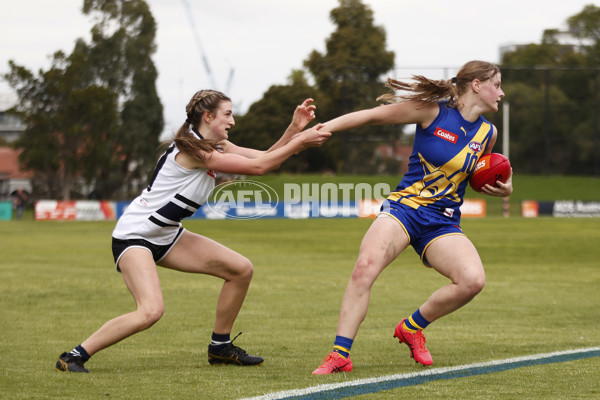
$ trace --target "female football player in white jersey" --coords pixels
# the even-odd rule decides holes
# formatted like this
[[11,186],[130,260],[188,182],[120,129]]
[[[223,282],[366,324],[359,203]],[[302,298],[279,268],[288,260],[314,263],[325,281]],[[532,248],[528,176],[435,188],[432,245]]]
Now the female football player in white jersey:
[[267,152],[236,146],[228,140],[229,130],[235,125],[231,101],[225,94],[212,90],[201,90],[193,96],[186,108],[187,118],[177,133],[172,144],[159,160],[149,185],[131,204],[118,221],[113,233],[113,253],[116,265],[135,301],[137,308],[133,311],[110,320],[73,350],[60,356],[55,368],[61,371],[88,372],[83,364],[95,353],[153,325],[161,318],[164,308],[163,298],[156,265],[184,272],[212,275],[224,280],[217,304],[212,339],[207,351],[209,364],[260,365],[264,358],[248,354],[241,348],[232,344],[230,334],[247,292],[253,273],[253,265],[248,259],[234,251],[208,238],[183,229],[181,220],[194,214],[207,199],[214,187],[216,173],[261,175],[278,168],[289,157],[305,149],[322,145],[331,134],[325,129],[316,130],[319,126],[300,132],[314,117],[315,106],[309,98],[296,108],[291,123],[281,138]]
[[[497,137],[496,128],[485,119],[482,114],[496,111],[504,93],[501,88],[501,73],[495,65],[480,61],[471,61],[462,66],[455,77],[450,80],[431,80],[421,76],[415,76],[415,83],[408,83],[390,79],[387,83],[391,88],[406,91],[402,96],[385,95],[379,98],[392,103],[371,109],[349,113],[325,123],[324,129],[335,132],[370,124],[416,124],[416,134],[408,170],[400,183],[384,203],[380,213],[364,236],[352,275],[344,293],[333,350],[312,373],[317,375],[352,370],[350,350],[360,325],[366,316],[372,286],[379,275],[410,244],[420,256],[424,264],[448,278],[450,282],[435,292],[412,314],[398,323],[393,336],[407,344],[415,361],[429,366],[434,362],[426,347],[422,330],[432,322],[462,307],[481,291],[485,282],[484,268],[476,249],[460,228],[460,208],[468,181],[481,155],[491,152]],[[506,183],[498,181],[495,186],[486,185],[482,192],[495,196],[509,196],[513,190],[510,176]],[[412,286],[399,287],[399,292],[416,289]]]

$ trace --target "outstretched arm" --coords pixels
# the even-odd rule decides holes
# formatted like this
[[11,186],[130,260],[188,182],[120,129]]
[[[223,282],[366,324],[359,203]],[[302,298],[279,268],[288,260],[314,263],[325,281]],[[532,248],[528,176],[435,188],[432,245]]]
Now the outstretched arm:
[[278,168],[286,160],[293,155],[302,151],[308,148],[321,146],[331,135],[331,133],[322,129],[318,129],[322,126],[318,125],[296,135],[285,144],[274,150],[267,152],[263,152],[259,155],[255,157],[248,157],[243,154],[237,153],[222,153],[215,150],[205,155],[203,164],[198,162],[188,155],[181,153],[178,154],[178,162],[186,168],[204,168],[213,170],[224,173],[254,175],[262,175]]
[[333,132],[337,132],[368,125],[377,125],[410,124],[415,123],[426,127],[432,122],[438,114],[439,110],[437,103],[428,103],[412,101],[379,106],[374,108],[362,110],[346,114],[324,123],[323,129]]
[[296,107],[290,124],[279,140],[266,151],[249,148],[238,146],[228,141],[225,142],[223,146],[224,152],[238,154],[250,158],[255,158],[266,152],[269,152],[279,148],[290,141],[293,137],[304,129],[308,123],[314,119],[316,106],[310,103],[314,101],[312,98],[308,98]]
[[315,112],[316,106],[311,103],[315,102],[312,98],[308,98],[301,104],[297,106],[292,117],[292,121],[282,136],[268,151],[274,150],[289,142],[294,136],[302,131],[306,126],[311,121],[315,118]]

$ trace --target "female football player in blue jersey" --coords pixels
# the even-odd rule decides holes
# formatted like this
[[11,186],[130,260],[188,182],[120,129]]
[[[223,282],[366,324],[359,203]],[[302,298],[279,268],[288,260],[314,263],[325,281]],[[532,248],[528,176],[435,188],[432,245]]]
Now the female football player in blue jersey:
[[55,366],[59,371],[89,372],[83,365],[93,354],[155,324],[163,314],[164,304],[156,265],[180,271],[211,275],[224,280],[217,302],[213,332],[208,351],[209,364],[260,365],[263,361],[262,357],[251,355],[233,344],[230,335],[235,320],[245,298],[253,273],[253,265],[248,259],[234,251],[206,237],[187,231],[182,227],[181,220],[194,214],[209,197],[215,185],[215,178],[218,173],[261,175],[277,168],[289,157],[307,148],[321,145],[331,134],[326,130],[313,128],[300,132],[314,117],[315,106],[309,98],[296,108],[291,123],[281,138],[267,152],[236,146],[228,140],[229,130],[235,125],[231,100],[222,93],[211,90],[201,90],[193,96],[186,108],[187,118],[177,133],[172,144],[159,160],[149,185],[129,206],[119,220],[113,232],[113,253],[116,265],[135,301],[137,309],[109,321],[69,353],[63,353]]
[[[405,92],[402,96],[384,95],[379,98],[389,104],[344,115],[325,123],[323,129],[336,132],[371,124],[416,124],[416,133],[408,170],[399,184],[382,205],[380,213],[363,238],[356,263],[343,297],[333,350],[312,373],[319,375],[352,370],[350,350],[358,330],[367,313],[371,288],[380,273],[410,244],[420,256],[423,263],[448,278],[450,282],[435,292],[411,315],[399,322],[395,328],[394,337],[407,344],[415,361],[424,365],[430,365],[434,362],[426,346],[422,330],[431,323],[465,305],[481,291],[485,283],[484,269],[476,248],[460,229],[460,208],[470,176],[482,155],[491,152],[497,137],[497,129],[481,115],[496,111],[504,93],[501,88],[501,73],[496,65],[480,61],[471,61],[462,66],[455,77],[449,80],[431,80],[422,76],[414,76],[414,82],[409,83],[388,79],[388,87]],[[494,196],[509,196],[512,192],[512,176],[504,183],[498,181],[495,186],[486,185],[482,192]]]

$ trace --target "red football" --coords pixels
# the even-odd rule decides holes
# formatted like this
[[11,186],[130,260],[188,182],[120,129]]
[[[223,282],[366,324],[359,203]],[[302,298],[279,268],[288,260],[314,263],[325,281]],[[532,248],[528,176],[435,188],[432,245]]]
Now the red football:
[[469,180],[470,185],[476,192],[481,192],[482,187],[486,184],[495,185],[496,181],[506,182],[506,181],[510,175],[511,169],[510,162],[504,155],[497,153],[489,153],[479,158],[477,165]]

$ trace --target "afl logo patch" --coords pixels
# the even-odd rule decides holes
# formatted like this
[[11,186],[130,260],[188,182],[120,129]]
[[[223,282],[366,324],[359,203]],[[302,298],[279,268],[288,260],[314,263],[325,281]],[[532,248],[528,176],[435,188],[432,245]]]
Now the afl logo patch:
[[455,134],[438,127],[437,126],[434,132],[434,135],[454,144],[457,140],[459,136]]
[[477,152],[481,151],[482,149],[482,144],[477,142],[470,142],[469,144],[469,148],[474,151]]

